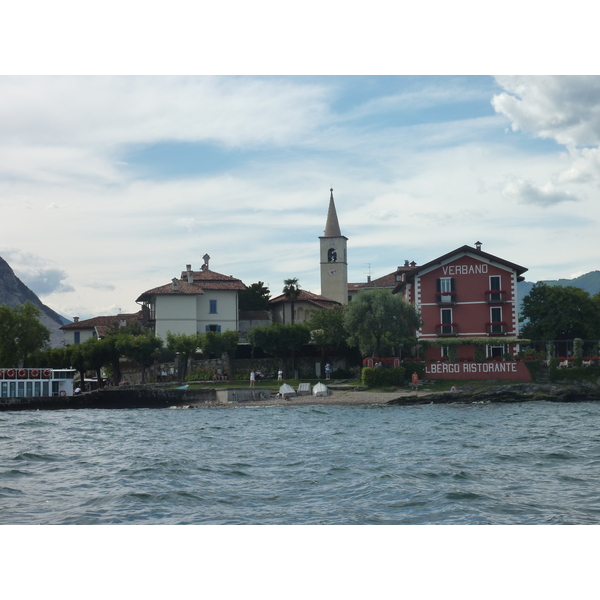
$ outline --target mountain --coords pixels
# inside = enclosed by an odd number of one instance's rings
[[[544,283],[548,285],[556,285],[577,287],[587,291],[590,295],[594,295],[600,291],[600,271],[593,271],[573,279],[545,280]],[[535,283],[526,281],[518,283],[518,295],[521,300],[530,292],[534,284]]]
[[[0,304],[5,304],[9,306],[17,306],[29,301],[38,307],[43,312],[40,320],[50,331],[50,345],[54,348],[62,346],[64,339],[64,332],[59,329],[62,325],[71,322],[66,319],[42,303],[35,293],[30,290],[14,273],[12,269],[4,259],[0,256]]]
[[[593,271],[573,279],[546,280],[542,282],[548,285],[556,285],[577,287],[586,291],[591,295],[594,295],[600,291],[600,271]],[[522,304],[523,300],[529,293],[534,286],[533,282],[522,281],[517,284],[517,290],[519,301],[519,312],[522,313]]]

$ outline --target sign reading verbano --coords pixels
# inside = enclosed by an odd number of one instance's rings
[[[442,269],[444,275],[479,274],[483,274],[488,273],[488,264],[477,264],[475,265],[455,265],[443,266]]]
[[[471,362],[459,362],[455,363],[445,362],[441,362],[431,363],[426,366],[425,372],[428,379],[489,379],[523,381],[531,381],[532,379],[528,368],[523,362],[495,361],[481,363]]]

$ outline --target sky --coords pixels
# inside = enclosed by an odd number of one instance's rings
[[[286,278],[297,277],[303,289],[320,292],[319,237],[323,232],[332,187],[342,234],[348,238],[349,282],[359,282],[389,274],[406,260],[422,264],[461,246],[481,241],[483,250],[528,268],[526,280],[569,278],[600,268],[598,236],[600,169],[600,76],[374,76],[251,76],[6,76],[0,76],[0,207],[3,217],[0,254],[44,303],[69,319],[138,311],[135,301],[142,292],[169,282],[190,264],[197,270],[208,252],[211,270],[238,278],[248,285],[261,280],[277,296]]]

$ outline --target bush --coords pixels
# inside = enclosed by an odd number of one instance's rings
[[[404,367],[398,367],[387,369],[366,367],[362,369],[362,383],[367,386],[379,388],[389,386],[400,386],[404,384],[406,371]]]
[[[529,360],[525,360],[524,363],[529,371],[534,381],[537,381],[540,376],[542,372],[543,367],[542,367],[541,363],[534,361]]]
[[[600,369],[593,367],[573,367],[566,369],[565,368],[561,369],[554,367],[550,367],[550,381],[580,381],[595,382],[600,375]]]
[[[213,380],[213,372],[209,370],[193,370],[185,377],[185,381],[198,381]]]

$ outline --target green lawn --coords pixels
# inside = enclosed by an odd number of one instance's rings
[[[190,383],[189,387],[193,389],[208,387],[218,389],[233,388],[249,388],[249,381],[242,380],[232,382],[226,381],[199,383]],[[335,385],[335,380],[315,379],[303,379],[295,380],[285,379],[282,383],[286,383],[296,389],[300,383],[309,383],[313,386],[320,382],[329,385]],[[278,391],[282,384],[279,384],[275,378],[267,380],[256,382],[254,387],[260,389],[270,389]],[[361,381],[354,381],[344,380],[344,384],[355,386],[361,385]]]

